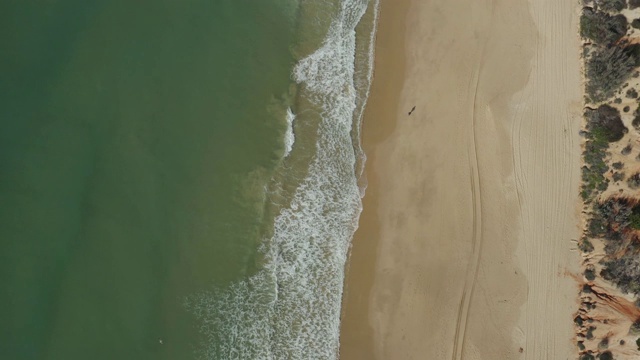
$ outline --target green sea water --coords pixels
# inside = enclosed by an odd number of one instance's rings
[[[0,5],[0,359],[190,359],[203,339],[195,318],[183,305],[183,298],[213,285],[223,287],[254,274],[259,266],[258,245],[265,228],[265,187],[284,156],[285,112],[293,97],[291,73],[295,61],[291,46],[296,40],[296,1],[233,0],[83,1],[7,0]]]

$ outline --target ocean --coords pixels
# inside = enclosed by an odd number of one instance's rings
[[[0,222],[0,354],[7,359],[329,359],[337,357],[344,270],[366,183],[360,179],[365,158],[360,147],[360,127],[371,80],[377,0],[163,0],[154,2],[9,0],[0,4],[0,46],[4,54],[0,61]]]

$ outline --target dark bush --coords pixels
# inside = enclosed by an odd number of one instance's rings
[[[612,165],[613,168],[617,170],[621,170],[624,166],[625,165],[621,162],[614,162]]]
[[[607,349],[609,345],[609,339],[607,338],[603,338],[598,345],[598,348],[601,349]]]
[[[632,148],[631,144],[630,144],[626,146],[621,150],[621,154],[626,156],[630,154],[632,150]]]
[[[602,45],[612,44],[622,38],[626,33],[628,24],[625,15],[618,15],[612,16],[604,12],[596,11],[590,8],[584,8],[580,20],[580,33],[582,37],[592,40],[595,43]]]
[[[593,213],[587,228],[589,236],[594,237],[603,238],[609,242],[621,240],[624,233],[631,228],[636,216],[640,219],[640,206],[625,198],[610,198],[605,201],[593,204]],[[640,226],[640,220],[637,225]]]
[[[627,7],[626,0],[597,0],[596,3],[599,7],[602,10],[612,12],[619,12],[623,10],[623,9]]]
[[[640,263],[638,258],[638,254],[627,250],[620,258],[605,261],[603,269],[600,274],[604,279],[613,282],[622,292],[629,293],[636,295],[640,294]]]
[[[614,172],[612,178],[614,182],[617,182],[623,180],[625,176],[624,173],[620,172]]]
[[[640,7],[640,0],[628,0],[628,5],[629,9],[634,9],[638,7]]]
[[[588,354],[583,354],[580,358],[580,360],[595,360],[595,357],[591,354],[590,354],[586,353]]]
[[[617,109],[605,104],[595,109],[587,109],[584,116],[587,120],[587,128],[585,148],[583,155],[586,165],[582,167],[582,178],[583,182],[581,190],[581,195],[584,201],[587,201],[594,193],[606,190],[609,182],[604,175],[609,169],[604,160],[610,142],[620,140],[627,131],[623,124]]]
[[[614,142],[620,140],[628,130],[623,123],[619,111],[615,108],[607,104],[599,106],[596,110],[588,109],[585,113],[585,117],[587,120],[587,130],[591,132],[594,138],[601,137],[608,142]]]
[[[613,360],[613,356],[611,352],[609,351],[604,351],[606,352],[602,352],[599,357],[600,360]]]
[[[636,173],[628,178],[627,183],[629,187],[633,189],[637,189],[640,188],[640,173]]]
[[[595,203],[593,207],[593,214],[588,224],[588,232],[594,237],[603,238],[605,245],[604,249],[607,256],[601,262],[603,267],[599,275],[604,279],[610,281],[620,288],[624,292],[640,296],[640,241],[637,230],[640,230],[640,207],[635,200],[624,198],[610,198],[603,202]]]
[[[578,244],[578,249],[584,253],[588,253],[593,251],[594,249],[593,245],[592,244],[587,238],[583,238]]]
[[[626,91],[626,96],[627,98],[636,99],[638,96],[638,92],[633,88],[631,88]]]
[[[592,268],[590,269],[585,270],[584,274],[585,278],[589,281],[591,281],[595,280],[596,276],[595,271],[596,270]]]
[[[635,19],[631,22],[631,26],[636,29],[640,29],[640,19]]]
[[[624,49],[624,51],[628,53],[634,60],[634,64],[636,67],[640,66],[640,44],[630,44],[626,42],[623,43],[619,45]],[[626,87],[628,84],[623,85]],[[634,73],[632,75],[636,73],[634,71]]]
[[[601,102],[613,96],[614,94],[631,74],[636,66],[636,47],[625,48],[616,46],[612,46],[595,52],[592,55],[586,62],[586,75],[587,81],[585,91],[592,102]]]
[[[632,125],[635,129],[640,131],[640,106],[635,110],[634,115],[634,120],[632,121]]]

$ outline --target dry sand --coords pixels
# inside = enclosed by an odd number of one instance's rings
[[[364,144],[368,159],[366,173],[369,182],[360,227],[355,237],[345,290],[341,342],[341,360],[379,359],[574,359],[576,354],[572,316],[576,310],[577,284],[568,274],[577,274],[579,258],[572,240],[579,236],[578,220],[581,104],[577,3],[570,0],[433,0],[382,0],[377,46],[375,79],[364,122]]]

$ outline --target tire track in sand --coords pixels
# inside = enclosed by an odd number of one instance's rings
[[[455,333],[453,343],[452,360],[461,360],[463,352],[469,314],[469,310],[475,287],[478,272],[483,239],[482,232],[482,219],[481,186],[478,164],[476,136],[476,125],[477,99],[480,74],[484,52],[484,45],[480,51],[480,55],[478,59],[477,65],[470,79],[469,89],[472,97],[470,123],[471,128],[469,145],[468,150],[468,158],[470,170],[470,179],[473,211],[472,234],[472,249],[463,291],[458,310]]]

